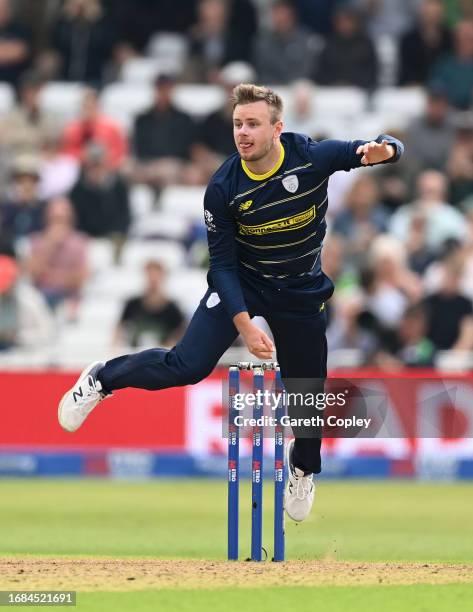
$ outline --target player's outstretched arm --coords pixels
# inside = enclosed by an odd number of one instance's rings
[[[390,135],[383,134],[370,141],[357,140],[352,141],[327,140],[319,142],[310,142],[309,147],[309,153],[315,168],[320,169],[327,177],[337,171],[343,170],[348,171],[357,167],[389,163],[393,163],[399,160],[405,150],[402,142]]]

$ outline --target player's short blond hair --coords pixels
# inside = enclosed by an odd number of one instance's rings
[[[283,105],[281,97],[274,91],[267,87],[254,85],[255,84],[240,84],[233,89],[231,99],[234,110],[237,105],[241,105],[253,103],[260,101],[266,102],[270,108],[271,118],[271,122],[273,124],[282,119]]]

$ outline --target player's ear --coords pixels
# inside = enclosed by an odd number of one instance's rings
[[[275,138],[279,138],[279,137],[283,131],[283,123],[281,119],[274,124],[274,134]]]

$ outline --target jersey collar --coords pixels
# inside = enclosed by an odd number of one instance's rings
[[[270,177],[277,172],[283,163],[285,156],[285,151],[282,142],[280,144],[280,154],[279,158],[277,162],[273,168],[267,172],[263,174],[256,174],[250,171],[245,161],[241,158],[241,164],[243,169],[247,176],[253,180],[259,181],[264,180]]]

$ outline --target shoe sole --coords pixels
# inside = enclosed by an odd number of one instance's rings
[[[307,517],[301,519],[293,517],[288,511],[286,507],[286,494],[288,490],[289,486],[289,475],[286,485],[284,495],[284,510],[287,516],[293,521],[299,523],[304,521]],[[287,467],[287,471],[290,472],[289,465],[289,451],[290,447],[294,445],[294,438],[287,443],[285,451],[285,462]]]
[[[58,421],[61,427],[66,431],[70,433],[77,431],[80,426],[75,429],[70,429],[65,426],[62,421],[62,408],[66,399],[68,395],[70,395],[73,389],[81,379],[85,377],[88,372],[89,372],[96,366],[102,362],[97,361],[90,365],[86,366],[81,373],[73,387],[68,390],[62,397],[59,403],[58,408]]]

